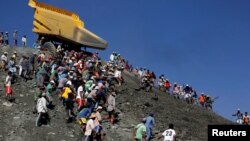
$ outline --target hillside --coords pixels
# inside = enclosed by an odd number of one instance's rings
[[[120,122],[113,128],[109,127],[107,123],[103,123],[107,134],[106,141],[127,141],[131,140],[131,130],[135,125],[139,123],[141,119],[151,112],[155,114],[156,125],[154,129],[154,133],[158,133],[166,129],[169,122],[174,123],[178,135],[179,141],[200,141],[207,140],[207,124],[231,124],[231,122],[214,113],[201,108],[195,105],[189,105],[182,101],[174,99],[173,97],[156,89],[149,93],[142,91],[137,91],[133,90],[138,87],[139,80],[130,73],[128,72],[124,72],[123,76],[125,80],[125,84],[116,88],[118,92],[117,99],[117,109],[120,113]],[[5,100],[4,95],[5,95],[3,85],[6,72],[1,71],[0,74],[1,95],[0,100],[0,123],[1,127],[0,132],[0,141],[35,141],[33,140],[42,141],[80,141],[82,137],[82,134],[78,125],[73,123],[69,124],[65,124],[65,116],[63,107],[56,96],[53,97],[56,99],[56,105],[54,109],[50,110],[51,120],[51,126],[37,127],[35,125],[36,115],[32,113],[32,109],[35,104],[34,101],[34,88],[32,88],[33,81],[31,80],[25,82],[19,79],[17,83],[13,87],[16,99],[14,103],[10,103]],[[14,49],[17,52],[19,58],[23,54],[30,54],[35,50],[28,48],[17,48],[1,47],[0,55],[5,51],[12,55]],[[158,97],[157,101],[153,99],[155,93]],[[105,111],[104,114],[108,114]]]

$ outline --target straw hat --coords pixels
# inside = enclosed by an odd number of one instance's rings
[[[92,113],[89,118],[96,118],[96,114],[94,113]]]
[[[98,110],[102,110],[103,109],[102,106],[98,106],[96,110],[97,111]]]

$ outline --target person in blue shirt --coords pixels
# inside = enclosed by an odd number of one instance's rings
[[[86,108],[82,109],[79,113],[79,118],[85,118],[89,116],[90,116],[91,112],[92,112],[91,108]]]
[[[145,122],[146,129],[146,133],[147,137],[146,140],[149,141],[150,141],[152,134],[152,129],[155,123],[154,115],[155,114],[151,113],[145,118],[146,120],[146,124]]]

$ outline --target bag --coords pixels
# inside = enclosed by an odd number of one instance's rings
[[[85,118],[80,118],[78,121],[79,124],[82,125],[87,123],[87,119]]]

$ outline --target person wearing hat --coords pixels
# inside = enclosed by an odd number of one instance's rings
[[[97,140],[101,140],[103,139],[103,135],[104,135],[102,124],[101,126],[102,120],[101,113],[103,109],[101,106],[98,106],[95,111],[97,112],[95,112],[96,116],[96,119],[94,121],[95,129],[94,127],[95,135],[95,139]]]
[[[96,118],[96,114],[94,113],[93,112],[90,116],[88,121],[87,122],[86,126],[86,130],[84,134],[85,136],[85,140],[83,141],[92,141],[93,139],[94,127],[95,129],[94,121]]]
[[[14,50],[12,57],[13,57],[15,62],[16,62],[17,54],[16,50],[15,52]]]
[[[8,54],[9,53],[5,52],[4,53],[1,57],[1,68],[5,70],[6,70],[7,63],[8,61],[8,57],[7,59]]]
[[[102,106],[98,106],[95,111],[96,111],[96,113],[95,126],[101,125],[100,124],[102,120],[101,113],[103,110]]]
[[[37,108],[38,116],[36,120],[36,126],[38,127],[42,125],[41,120],[42,119],[44,118],[48,124],[50,121],[50,120],[47,107],[46,93],[44,91],[39,97],[37,101],[36,110]]]

